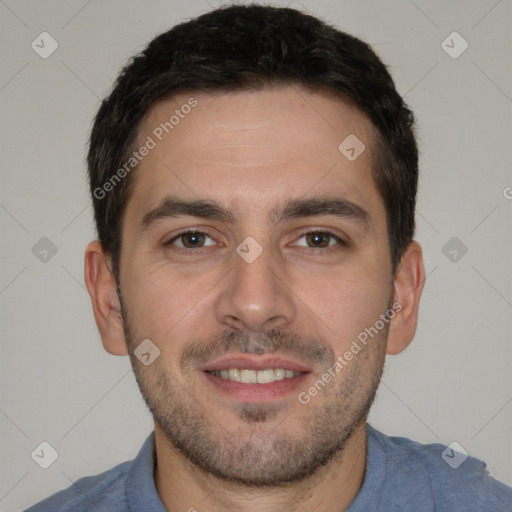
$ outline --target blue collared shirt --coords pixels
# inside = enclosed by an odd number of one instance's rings
[[[490,477],[485,468],[485,463],[473,457],[465,458],[441,444],[423,445],[405,438],[386,436],[367,424],[367,463],[364,481],[358,494],[346,512],[396,511],[433,512],[474,512],[512,512],[512,488]],[[80,479],[69,488],[54,495],[27,510],[27,512],[117,512],[123,511],[142,512],[167,512],[158,494],[154,480],[155,456],[154,432],[150,434],[134,461],[123,463],[99,475]],[[205,508],[199,503],[190,503],[190,508],[200,510]]]

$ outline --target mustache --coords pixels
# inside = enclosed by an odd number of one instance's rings
[[[335,358],[333,350],[322,343],[318,339],[311,337],[305,340],[300,336],[277,329],[273,329],[263,333],[251,334],[240,331],[230,331],[214,336],[207,341],[201,340],[193,340],[182,354],[180,363],[183,370],[202,364],[219,357],[230,354],[237,353],[261,355],[277,353],[290,356],[294,359],[307,365],[314,363],[322,366],[334,364]]]

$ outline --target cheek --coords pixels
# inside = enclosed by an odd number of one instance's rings
[[[191,322],[197,327],[198,318],[205,318],[204,305],[209,302],[205,298],[218,280],[217,273],[198,271],[191,274],[186,274],[164,262],[160,262],[156,264],[139,264],[133,263],[126,267],[124,284],[122,288],[131,328],[139,335],[152,339],[166,351],[178,346],[176,342],[169,343],[168,340],[176,340],[178,334],[189,328]]]
[[[367,269],[358,269],[353,267],[332,274],[323,282],[312,280],[306,275],[296,276],[297,289],[302,290],[300,295],[304,301],[325,324],[328,328],[327,332],[333,341],[333,346],[340,347],[348,346],[355,337],[366,328],[372,326],[387,309],[391,286],[384,280],[373,273],[368,273]]]

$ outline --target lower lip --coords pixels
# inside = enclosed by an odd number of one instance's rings
[[[248,384],[221,378],[203,371],[203,374],[209,383],[222,393],[240,401],[247,402],[261,402],[283,397],[292,392],[302,383],[309,373],[304,373],[299,376],[263,384],[253,383]]]

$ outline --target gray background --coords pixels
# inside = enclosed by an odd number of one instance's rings
[[[2,337],[0,404],[0,511],[18,511],[86,475],[96,474],[134,456],[153,425],[140,397],[127,358],[116,358],[103,351],[83,281],[83,251],[94,233],[85,177],[84,149],[93,115],[124,62],[157,34],[220,3],[211,0],[132,2],[110,1],[0,1],[1,66],[0,77],[2,189],[0,195],[0,222],[2,229],[0,289]],[[368,41],[389,66],[399,90],[416,113],[421,152],[421,173],[416,235],[424,250],[427,281],[423,296],[417,337],[403,355],[389,357],[370,421],[387,434],[408,436],[421,442],[459,443],[467,452],[486,461],[492,475],[512,485],[512,340],[512,242],[511,101],[511,1],[327,0],[292,3]],[[33,461],[30,454],[45,440],[60,456],[46,471]],[[30,45],[45,30],[58,42],[58,50],[43,60]],[[443,41],[456,30],[470,46],[455,59],[442,48]],[[445,42],[460,52],[462,40],[450,38]],[[50,239],[57,252],[42,253],[49,243],[43,237]],[[461,258],[461,243],[469,250]]]

